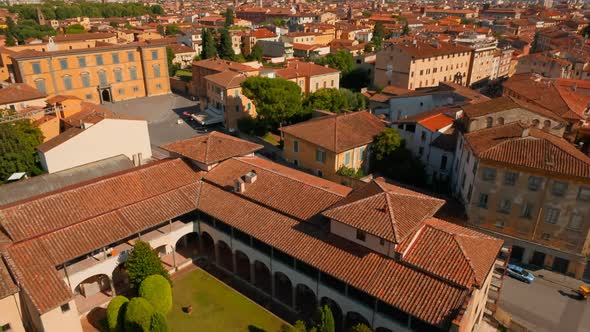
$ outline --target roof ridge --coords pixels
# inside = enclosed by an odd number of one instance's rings
[[[399,243],[398,238],[397,222],[393,213],[393,209],[391,207],[392,203],[390,197],[388,193],[385,193],[386,207],[387,210],[390,218],[390,222],[392,227],[393,236],[395,243]]]
[[[230,158],[243,162],[252,166],[258,167],[272,173],[306,185],[322,190],[326,191],[341,197],[348,197],[342,195],[338,193],[333,190],[320,186],[313,184],[308,183],[304,181],[279,172],[264,166],[247,161],[252,158],[260,159],[259,157],[253,156],[238,156]],[[302,173],[306,175],[313,176],[312,174]],[[286,167],[282,165],[276,164],[282,167]],[[290,171],[294,169],[289,168]],[[321,179],[327,181],[329,180]]]
[[[474,280],[478,283],[479,283],[477,276],[477,274],[474,266],[467,254],[465,249],[461,243],[457,238],[462,237],[462,234],[460,234],[453,232],[445,232],[450,235],[452,235],[451,236],[457,244],[461,251],[471,270],[472,271]],[[440,230],[438,231],[444,231],[442,230],[438,229]]]
[[[587,158],[587,160],[582,159],[578,156],[567,151],[557,144],[554,143],[551,138],[554,138],[550,136],[547,135],[551,135],[550,133],[546,133],[534,128],[533,131],[534,134],[541,134],[542,137],[540,137],[532,136],[534,137],[541,140],[545,141],[551,144],[552,147],[557,149],[578,160],[588,165],[590,165],[590,158]],[[555,139],[559,140],[560,138],[559,137],[555,137]],[[571,146],[571,148],[575,149],[575,147]],[[576,151],[582,152],[576,149]],[[568,144],[570,143],[565,143]]]

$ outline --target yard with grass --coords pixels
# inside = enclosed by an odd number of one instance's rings
[[[174,305],[172,310],[168,315],[168,321],[172,332],[181,331],[255,331],[278,332],[284,322],[241,294],[219,281],[203,270],[199,269],[182,274],[173,280],[173,293]],[[188,314],[182,310],[189,305],[192,305],[192,313]]]

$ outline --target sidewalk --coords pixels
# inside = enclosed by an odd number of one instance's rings
[[[536,278],[543,279],[552,283],[557,284],[566,288],[573,290],[577,290],[581,284],[585,283],[581,280],[566,276],[566,275],[543,269],[538,270],[534,271],[529,270]]]

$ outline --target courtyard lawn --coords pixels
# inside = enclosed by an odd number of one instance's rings
[[[173,280],[173,291],[174,307],[168,315],[168,322],[173,332],[188,331],[255,331],[278,332],[284,322],[244,296],[200,269],[186,273]],[[190,304],[192,307],[192,314],[187,314],[182,309]]]

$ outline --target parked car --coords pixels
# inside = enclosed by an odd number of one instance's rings
[[[511,264],[509,264],[507,270],[508,275],[514,278],[525,282],[529,284],[533,282],[535,278],[534,275],[527,271],[523,268],[519,266]]]

